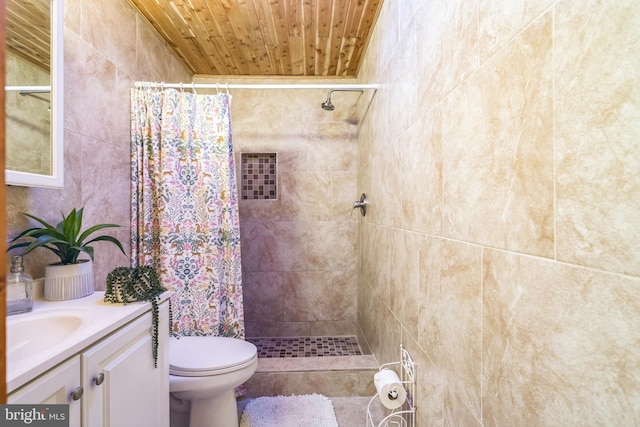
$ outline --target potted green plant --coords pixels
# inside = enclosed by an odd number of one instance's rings
[[[119,240],[114,237],[106,235],[97,236],[87,240],[92,234],[101,229],[119,227],[117,224],[99,224],[82,231],[83,207],[78,210],[74,209],[67,215],[62,214],[62,220],[54,227],[42,219],[30,214],[22,213],[26,216],[40,223],[43,227],[36,227],[25,230],[11,240],[7,251],[19,248],[24,248],[22,255],[27,254],[38,248],[44,248],[52,252],[61,260],[45,267],[45,300],[65,300],[83,297],[94,292],[93,262],[94,256],[94,249],[90,244],[100,241],[112,242],[125,254],[123,247]],[[87,254],[90,259],[77,259],[81,253]],[[12,243],[25,238],[31,238],[31,241]]]

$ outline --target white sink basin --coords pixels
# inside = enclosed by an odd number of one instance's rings
[[[88,310],[76,309],[66,310],[41,310],[34,312],[7,317],[6,325],[7,343],[7,363],[27,358],[57,345],[71,337],[84,325],[90,322],[94,315]]]

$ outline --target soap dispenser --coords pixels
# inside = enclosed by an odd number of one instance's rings
[[[20,255],[11,255],[11,263],[10,272],[7,276],[7,291],[6,298],[8,315],[28,312],[32,311],[33,303],[32,293],[33,285],[32,277],[24,272],[23,257]]]

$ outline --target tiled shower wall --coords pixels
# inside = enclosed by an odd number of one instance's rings
[[[357,197],[356,186],[357,179],[356,102],[361,94],[348,92],[333,93],[332,99],[337,108],[332,112],[323,111],[319,106],[326,98],[327,90],[250,90],[232,89],[232,122],[236,167],[240,177],[240,153],[277,153],[277,200],[240,200],[240,210],[245,319],[247,336],[282,336],[343,335],[356,333],[357,249],[358,211],[350,212]],[[223,80],[199,78],[194,81],[205,83],[353,83],[353,80],[290,80],[279,79],[254,81],[250,79]]]
[[[553,426],[640,425],[640,157],[640,4],[633,0],[576,1],[430,1],[385,1],[358,80],[382,85],[371,102],[360,100],[358,192],[366,191],[372,203],[360,226],[360,256],[358,318],[364,337],[381,363],[397,359],[400,341],[418,362],[418,426]]]
[[[190,75],[177,59],[170,53],[167,47],[137,14],[126,0],[65,0],[64,64],[65,112],[64,134],[65,156],[65,187],[59,190],[18,187],[7,187],[7,204],[8,236],[14,236],[28,225],[20,212],[27,212],[56,223],[61,219],[60,212],[68,213],[73,207],[85,207],[85,224],[114,223],[124,226],[114,233],[128,251],[130,238],[130,188],[129,90],[136,80],[167,81],[190,81]],[[129,257],[121,254],[115,245],[96,243],[95,265],[96,287],[103,290],[107,273],[117,266],[129,265]],[[26,270],[35,277],[43,277],[45,264],[54,261],[50,254],[36,251],[25,258]]]

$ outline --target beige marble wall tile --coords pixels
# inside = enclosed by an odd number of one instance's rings
[[[415,364],[415,372],[416,380],[414,401],[416,409],[416,426],[423,427],[443,427],[445,424],[444,406],[446,386],[446,376],[433,362],[427,355],[417,342],[411,336],[403,335],[402,344],[409,354]],[[450,425],[465,425],[467,424],[457,423],[456,420],[447,420]],[[399,358],[399,351],[396,357]]]
[[[268,373],[255,373],[247,383],[247,397],[283,395],[282,390],[286,390],[286,394],[295,394],[299,395],[315,393],[320,393],[328,397],[355,396],[366,396],[371,390],[370,388],[362,389],[358,372],[326,371],[312,372]]]
[[[79,37],[81,34],[81,22],[82,4],[82,0],[64,0],[64,26],[71,31],[75,32]]]
[[[331,281],[332,273],[320,271],[301,271],[299,272],[287,272],[283,273],[283,282],[284,294],[286,301],[284,308],[284,321],[300,321],[331,320],[331,297],[330,299],[332,285]]]
[[[368,224],[380,224],[384,211],[380,209],[384,206],[382,199],[381,179],[380,174],[381,163],[380,156],[371,156],[364,172],[359,173],[359,191],[365,193],[368,199],[367,216],[361,220],[362,222]]]
[[[128,266],[130,262],[129,246],[128,242],[130,238],[130,184],[128,180],[121,178],[130,174],[130,158],[129,151],[86,139],[82,144],[82,185],[94,189],[99,189],[87,193],[83,192],[82,206],[85,207],[83,219],[86,227],[93,224],[112,223],[120,225],[119,229],[107,229],[104,234],[108,234],[118,238],[122,242],[125,249],[126,255],[121,252],[115,245],[99,242],[94,245],[96,255],[94,259],[94,273],[97,289],[103,289],[108,273],[118,266]],[[104,168],[104,159],[110,159],[110,167]]]
[[[266,322],[262,321],[256,322],[247,321],[245,321],[246,336],[255,337],[287,337],[310,336],[311,332],[311,322]]]
[[[82,179],[83,175],[82,148],[86,137],[65,130],[64,135],[64,188],[60,190],[39,189],[35,188],[31,189],[31,196],[33,200],[42,201],[47,200],[43,204],[50,207],[51,211],[60,212],[62,206],[80,206],[82,202],[82,194],[85,188]]]
[[[398,143],[401,147],[400,162],[398,169],[405,172],[398,174],[400,178],[401,202],[401,221],[402,226],[414,231],[437,235],[443,235],[442,206],[443,202],[442,197],[442,116],[439,109],[435,108],[424,115],[403,135]]]
[[[244,122],[258,123],[273,121],[281,126],[288,123],[309,123],[310,119],[318,110],[322,111],[320,105],[326,98],[328,92],[318,89],[303,93],[303,91],[253,90],[248,91],[239,89],[231,92],[234,97],[234,111],[241,111],[240,116]]]
[[[117,117],[115,105],[120,105],[116,96],[116,67],[110,60],[73,33],[67,30],[65,34],[65,54],[64,65],[65,87],[64,110],[65,130],[73,131],[103,142],[113,140],[114,134],[112,125],[115,121],[113,117]]]
[[[358,103],[359,113],[359,119],[357,131],[357,139],[358,173],[361,174],[366,170],[366,167],[371,161],[373,149],[372,145],[373,135],[372,137],[373,128],[372,117],[373,99],[377,94],[377,90],[366,97],[362,97]]]
[[[297,123],[284,125],[276,119],[259,124],[249,120],[245,117],[246,111],[242,108],[243,95],[237,95],[232,102],[232,120],[234,149],[239,166],[241,153],[250,153],[273,152],[277,153],[277,168],[282,171],[309,171],[307,153],[309,149],[309,135],[307,123]]]
[[[255,225],[253,233],[254,240],[243,242],[244,247],[250,247],[257,258],[259,271],[299,271],[307,268],[309,259],[307,241],[309,233],[309,224],[300,224],[296,222],[264,222]],[[247,256],[243,253],[243,259]],[[251,264],[256,262],[252,259]]]
[[[374,303],[375,299],[373,290],[369,284],[360,275],[358,279],[358,294],[357,298],[358,312],[357,316],[358,324],[358,339],[361,346],[365,346],[369,354],[374,354],[374,349],[377,349],[377,344],[381,338],[376,333],[375,327],[373,323]]]
[[[370,194],[370,212],[360,220],[358,298],[358,334],[380,362],[395,357],[388,345],[401,329],[404,343],[418,359],[418,425],[634,425],[638,406],[636,334],[630,325],[638,319],[637,278],[588,270],[574,264],[638,276],[638,212],[637,147],[637,87],[638,30],[640,8],[633,1],[554,1],[422,2],[415,0],[406,8],[397,2],[386,3],[380,18],[389,32],[375,28],[358,81],[382,85],[368,104],[360,102],[358,190]],[[410,19],[430,25],[416,25],[417,71],[402,74],[419,92],[410,128],[400,125],[396,109],[412,107],[393,97],[396,62],[408,52],[393,52],[411,46]],[[414,339],[412,320],[402,318],[402,297],[409,296],[415,267],[420,271],[418,339]],[[427,234],[418,268],[412,265],[413,252],[398,249],[405,233]],[[393,219],[394,197],[389,191],[401,192],[402,217]],[[439,178],[443,193],[422,194],[420,189],[435,186]],[[409,193],[424,196],[411,213]],[[443,165],[440,177],[436,174],[438,160]],[[438,196],[442,221],[438,224]],[[400,18],[405,11],[414,18]]]
[[[305,268],[312,270],[339,271],[355,271],[357,267],[357,233],[358,227],[356,223],[350,222],[326,221],[315,222],[317,223],[309,222],[301,225],[308,228],[307,241],[307,263]]]
[[[437,0],[439,1],[420,2],[416,9],[416,37],[418,41],[417,48],[417,65],[420,77],[414,82],[418,96],[419,107],[423,112],[427,111],[468,76],[479,66],[478,51],[478,35],[477,2],[469,0]]]
[[[251,221],[258,221],[263,220],[276,221],[281,219],[280,213],[281,209],[281,199],[263,200],[244,200],[239,197],[239,213],[241,220],[241,224]],[[240,177],[240,173],[235,176]],[[238,187],[241,185],[238,181]]]
[[[310,123],[308,131],[308,149],[307,153],[308,161],[308,167],[310,171],[356,171],[358,166],[356,135],[356,125],[349,123]]]
[[[637,351],[640,333],[636,320],[640,318],[639,279],[610,274],[544,260],[489,250],[485,250],[484,268],[483,317],[483,419],[485,425],[576,425],[637,425],[640,421],[640,358]]]
[[[368,313],[375,328],[376,333],[379,338],[373,345],[372,350],[379,364],[394,362],[398,361],[399,348],[402,341],[402,325],[397,317],[388,306],[379,298],[375,298],[374,303],[374,310]]]
[[[478,1],[479,43],[480,61],[484,62],[515,37],[550,7],[557,0],[514,0],[507,3],[499,0]]]
[[[371,355],[371,350],[367,340],[364,335],[363,331],[360,324],[357,321],[355,327],[356,328],[356,332],[355,334],[363,354],[367,355]]]
[[[103,234],[108,234],[118,239],[123,245],[126,255],[121,252],[115,245],[103,242],[96,243],[94,246],[95,251],[94,262],[94,277],[96,290],[103,291],[106,289],[106,279],[109,273],[115,268],[130,265],[130,251],[127,243],[130,238],[130,227],[105,230]]]
[[[331,220],[331,174],[328,172],[315,172],[293,173],[285,171],[280,171],[278,180],[280,184],[279,195],[282,204],[281,217],[284,220],[306,221],[310,220],[323,221]]]
[[[381,69],[386,67],[392,57],[401,36],[400,19],[400,12],[401,10],[399,2],[384,2],[378,16],[370,44],[369,50],[374,46],[377,53],[374,63]]]
[[[420,257],[420,249],[425,239],[424,235],[400,230],[393,230],[390,240],[390,308],[404,326],[413,337],[418,337],[418,317],[420,301],[420,266],[422,261]]]
[[[125,68],[136,80],[158,82],[170,82],[175,83],[191,81],[191,75],[187,70],[183,64],[179,62],[174,54],[170,52],[168,47],[165,42],[160,40],[154,30],[153,31],[139,15],[137,18],[137,37],[135,63],[137,67],[132,72]]]
[[[118,101],[126,104],[130,106],[126,108],[115,108],[114,122],[113,124],[115,128],[113,140],[109,142],[115,146],[128,152],[131,152],[131,119],[130,98],[131,90],[134,86],[135,82],[128,74],[117,68],[116,73],[116,88]]]
[[[285,291],[283,282],[282,273],[276,272],[243,272],[242,282],[244,299],[243,299],[245,318],[246,322],[282,322],[284,319]]]
[[[386,157],[395,153],[390,152],[390,143],[395,140],[397,136],[396,131],[390,124],[389,113],[389,92],[379,88],[372,103],[371,132],[367,139],[363,136],[359,136],[360,144],[366,146],[366,153],[361,160],[361,163],[365,169],[362,173],[368,185],[361,190],[371,197],[369,197],[372,209],[367,215],[366,222],[381,223],[384,211],[382,180],[380,172],[383,167],[388,167],[391,165],[382,163],[387,159],[382,158],[383,152]],[[385,87],[386,83],[380,82],[381,86]]]
[[[417,83],[422,77],[422,71],[418,67],[418,46],[416,26],[421,25],[411,21],[399,23],[402,35],[392,54],[383,76],[384,84],[380,90],[380,95],[388,97],[388,119],[390,128],[393,132],[392,136],[396,137],[400,135],[414,122],[421,112],[418,108],[419,92]]]
[[[128,71],[135,71],[131,68],[136,62],[136,52],[137,14],[125,0],[113,0],[108,3],[100,0],[82,0],[81,21],[81,37],[96,50],[100,52],[119,68]]]
[[[331,336],[352,335],[356,335],[356,321],[331,320],[329,321],[317,321],[309,322],[310,328],[310,336]],[[351,301],[352,305],[353,301]]]
[[[99,191],[83,193],[84,219],[87,224],[108,223],[115,223],[129,228],[130,216],[130,182],[121,178],[130,174],[130,155],[128,150],[119,149],[109,145],[85,139],[82,146],[82,185]],[[105,167],[103,159],[110,159],[110,167]]]
[[[357,190],[356,194],[365,194],[368,200],[367,201],[367,213],[366,217],[358,216],[358,223],[361,229],[365,223],[369,223],[371,219],[372,212],[375,212],[375,207],[371,205],[371,201],[372,200],[368,199],[370,195],[369,189],[372,187],[369,175],[368,170],[363,168],[358,172],[357,177]],[[360,200],[360,196],[356,199]]]
[[[400,342],[401,342],[401,324],[389,308],[368,284],[359,281],[358,296],[358,324],[362,329],[362,334],[366,342],[367,347],[376,358],[379,364],[387,363],[397,361]]]
[[[331,177],[331,221],[358,221],[360,217],[360,210],[353,210],[353,205],[356,200],[359,200],[360,196],[357,192],[357,172],[353,171],[347,172],[332,172]]]
[[[455,238],[485,245],[549,257],[554,256],[553,221],[553,113],[551,70],[551,55],[552,15],[547,14],[534,23],[489,63],[447,98],[443,104],[443,164],[445,235]]]
[[[401,175],[394,172],[401,162],[402,141],[396,140],[386,146],[378,155],[378,181],[373,183],[373,193],[370,200],[373,204],[373,211],[375,211],[375,219],[371,218],[381,225],[390,226],[401,226],[402,208],[402,190]]]
[[[332,272],[332,279],[331,283],[332,287],[331,301],[332,309],[332,314],[331,319],[352,322],[357,322],[357,271],[355,268],[347,271],[336,271]],[[351,334],[355,334],[355,329],[351,329]]]
[[[560,260],[601,269],[636,275],[640,275],[640,158],[640,87],[637,83],[640,79],[640,9],[635,1],[576,2],[563,0],[556,7],[555,49],[556,119],[557,256]]]
[[[426,238],[420,247],[420,280],[418,336],[420,345],[445,377],[447,382],[445,394],[447,412],[464,413],[466,408],[479,419],[481,415],[480,367],[481,359],[481,341],[482,249],[472,245],[434,238]]]
[[[264,226],[261,222],[249,221],[241,221],[240,225],[241,243],[242,269],[243,273],[248,272],[257,272],[261,271],[260,266],[260,260],[261,248],[263,245],[261,240]],[[242,216],[243,206],[241,203],[240,208],[240,214]]]
[[[375,297],[380,298],[388,305],[390,302],[390,247],[389,245],[390,233],[388,229],[370,224],[366,223],[360,229],[361,248],[360,270],[363,277],[369,284],[374,291]]]

